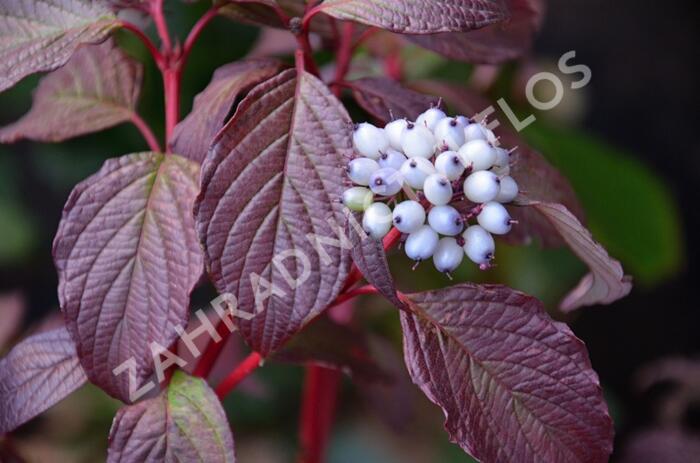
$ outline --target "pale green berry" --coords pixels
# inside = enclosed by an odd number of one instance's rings
[[[342,198],[343,204],[351,210],[361,212],[365,211],[373,202],[374,195],[368,188],[362,187],[355,187],[345,190]]]

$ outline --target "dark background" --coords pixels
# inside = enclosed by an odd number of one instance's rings
[[[590,66],[594,78],[584,92],[585,107],[571,127],[602,139],[645,166],[670,195],[670,215],[680,226],[681,236],[670,234],[659,239],[677,241],[681,258],[658,278],[649,278],[635,288],[631,296],[610,306],[586,309],[569,319],[576,334],[586,342],[616,422],[616,458],[635,433],[655,425],[655,403],[672,388],[640,394],[635,385],[635,375],[648,363],[671,356],[696,357],[700,349],[700,318],[696,293],[698,288],[697,189],[700,184],[700,142],[698,138],[698,79],[695,71],[700,39],[700,18],[696,2],[689,0],[551,0],[545,24],[533,51],[539,62],[555,62],[561,54],[574,49],[577,53],[576,62]],[[24,325],[28,327],[49,314],[57,314],[56,279],[50,249],[62,206],[72,186],[98,169],[106,158],[144,149],[134,128],[124,126],[55,146],[24,142],[0,150],[0,293],[19,292],[25,301]],[[261,400],[227,400],[227,410],[233,421],[242,461],[275,461],[277,453],[259,453],[259,449],[273,447],[288,458],[294,448],[298,391],[301,377],[297,368],[272,366],[261,373],[263,383],[251,385],[251,394]],[[73,407],[90,404],[96,417],[78,413],[80,423],[60,432],[40,421],[19,432],[27,450],[45,448],[52,461],[90,461],[90,455],[100,455],[115,405],[91,389]],[[189,109],[191,97],[206,85],[214,68],[245,55],[257,35],[256,29],[217,19],[196,48],[184,81],[183,114]],[[356,430],[359,418],[353,404],[361,401],[359,393],[347,386],[331,452],[332,461],[392,461],[405,439],[374,448],[370,437]],[[146,69],[141,111],[159,133],[163,131],[159,75],[151,64]],[[19,117],[30,105],[30,92],[39,78],[33,77],[0,96],[0,123],[5,124]],[[448,445],[440,424],[440,414],[419,399],[428,412],[432,440],[450,448],[441,451],[441,461],[463,461],[461,453]],[[184,31],[207,6],[200,4],[185,7],[176,2],[168,2],[173,14],[173,30]],[[697,434],[700,427],[700,403],[690,404],[682,426]],[[589,189],[605,188],[618,180],[602,172],[587,179]],[[634,240],[654,229],[631,225],[618,231]],[[142,48],[123,33],[119,39],[146,63]],[[384,323],[382,316],[366,316],[378,324]],[[615,198],[635,205],[636,198]],[[520,262],[520,272],[534,271]],[[550,264],[560,258],[547,254]],[[645,214],[644,203],[634,209]],[[375,453],[359,451],[369,445]],[[249,453],[258,459],[242,460]],[[46,431],[42,438],[36,436],[38,430]],[[504,267],[514,259],[505,258]]]

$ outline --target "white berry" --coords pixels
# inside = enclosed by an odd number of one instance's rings
[[[496,166],[491,169],[491,171],[500,177],[509,176],[511,172],[511,169],[509,165],[507,165],[503,167],[496,167]]]
[[[420,261],[426,260],[432,257],[439,241],[439,236],[430,226],[424,225],[409,235],[405,243],[405,251],[407,256],[413,260]]]
[[[499,192],[495,199],[497,201],[503,203],[507,203],[513,201],[517,197],[519,192],[519,188],[516,182],[513,178],[509,176],[505,176],[500,179],[500,187]]]
[[[402,164],[400,171],[408,185],[415,189],[423,189],[427,177],[437,172],[432,163],[427,159],[423,158],[411,158]]]
[[[409,122],[405,119],[398,119],[388,123],[385,127],[385,131],[388,137],[389,141],[391,147],[397,150],[402,150],[402,139],[403,133],[407,126]]]
[[[463,186],[463,190],[466,198],[475,203],[484,203],[492,201],[496,198],[500,190],[500,181],[497,175],[489,171],[478,171],[469,175],[464,182]]]
[[[392,226],[392,213],[390,208],[385,203],[375,202],[366,209],[363,216],[362,225],[364,230],[373,238],[378,240],[383,238],[390,230]]]
[[[366,157],[377,160],[383,151],[384,152],[389,148],[389,139],[384,129],[380,129],[369,123],[362,123],[357,126],[353,134],[353,144],[358,153]]]
[[[438,234],[449,236],[456,236],[464,229],[464,221],[460,213],[456,209],[451,206],[438,206],[431,209],[428,215],[428,223]]]
[[[512,229],[512,220],[509,214],[503,205],[497,202],[493,201],[483,205],[483,207],[477,218],[479,225],[492,234],[501,235],[507,234]]]
[[[487,141],[488,137],[487,136],[486,128],[481,123],[475,122],[467,125],[464,130],[465,136],[467,142],[475,140],[482,140]]]
[[[443,119],[447,117],[445,113],[441,110],[437,108],[430,108],[419,116],[416,120],[416,125],[427,128],[432,131],[433,131],[438,123]]]
[[[462,127],[465,130],[467,126],[472,123],[471,119],[467,117],[462,115],[459,115],[455,117],[455,118]]]
[[[493,166],[496,160],[496,153],[493,147],[487,142],[483,140],[473,140],[468,142],[459,149],[459,154],[466,167],[471,166],[474,171],[487,170]]]
[[[444,273],[448,273],[454,271],[459,266],[463,259],[464,255],[464,251],[455,238],[446,237],[441,239],[438,244],[433,256],[433,261],[437,270]]]
[[[401,233],[411,233],[416,231],[425,224],[426,214],[422,205],[416,201],[408,200],[402,202],[395,206],[393,213],[393,224]]]
[[[413,124],[409,124],[403,133],[402,140],[402,149],[405,155],[410,158],[420,157],[423,158],[429,158],[433,156],[436,146],[435,138],[432,132],[424,126]]]
[[[438,147],[445,147],[450,150],[457,151],[465,142],[464,126],[460,124],[459,120],[455,118],[443,118],[436,126],[434,132]]]
[[[369,185],[371,175],[380,168],[379,164],[374,160],[369,158],[358,158],[349,162],[346,170],[350,179],[354,184],[365,186]]]
[[[494,162],[494,166],[499,167],[505,167],[509,165],[510,159],[510,155],[509,151],[503,148],[499,147],[495,147],[496,155],[496,161]]]
[[[445,175],[438,173],[430,175],[426,179],[423,188],[426,199],[432,204],[436,206],[443,206],[447,204],[451,201],[453,194],[453,190],[450,181]]]
[[[343,204],[351,210],[360,212],[364,211],[372,204],[374,196],[372,192],[368,188],[362,187],[354,187],[344,191],[342,198]]]
[[[495,243],[491,234],[477,224],[466,229],[462,236],[464,240],[464,252],[470,260],[479,265],[487,265],[493,260],[495,253]]]
[[[446,151],[437,156],[435,163],[435,167],[438,172],[443,174],[450,180],[456,180],[460,178],[465,171],[465,167],[458,153],[454,151]]]
[[[381,168],[391,168],[398,171],[407,159],[402,153],[394,149],[390,148],[385,152],[383,152],[378,161],[378,163]]]
[[[373,193],[383,196],[392,196],[398,193],[403,188],[403,177],[399,171],[389,168],[381,168],[373,173],[370,178],[369,186]]]

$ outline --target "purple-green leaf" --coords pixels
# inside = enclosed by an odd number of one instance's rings
[[[409,40],[453,60],[465,61],[473,63],[496,64],[517,58],[528,52],[531,46],[536,32],[539,28],[544,10],[543,0],[507,0],[507,4],[511,14],[508,20],[496,23],[483,28],[467,32],[406,36]]]
[[[282,64],[276,60],[266,59],[254,59],[228,64],[216,70],[210,83],[200,94],[195,97],[193,108],[189,115],[176,126],[171,144],[173,151],[197,162],[202,162],[216,134],[223,126],[234,104],[239,97],[261,82],[275,76],[282,68]]]
[[[5,0],[0,3],[0,92],[10,88],[23,78],[33,73],[53,70],[65,64],[80,45],[86,43],[96,43],[105,39],[118,25],[118,19],[111,11],[107,3],[97,0]]]
[[[420,0],[326,0],[316,8],[326,14],[338,19],[349,20],[399,33],[418,34],[432,34],[440,32],[449,32],[466,31],[483,27],[508,17],[508,10],[503,0],[434,0],[430,1]]]
[[[71,58],[66,65],[42,79],[35,94],[31,110],[18,121],[0,130],[0,142],[13,142],[23,138],[47,142],[59,142],[69,138],[101,130],[128,121],[134,116],[140,90],[142,71],[142,66],[123,52],[110,40],[100,45],[82,46]]]
[[[592,235],[566,207],[560,204],[535,201],[522,201],[523,205],[530,207],[544,217],[553,227],[570,248],[589,268],[591,272],[582,278],[578,286],[567,295],[560,305],[561,310],[568,312],[584,306],[599,304],[609,304],[629,294],[632,288],[631,277],[625,275],[620,262],[610,257],[605,249],[593,239]]]
[[[195,231],[192,209],[197,190],[198,165],[179,156],[145,152],[108,160],[99,172],[77,185],[67,201],[54,243],[54,257],[59,275],[59,298],[68,329],[76,343],[79,357],[90,380],[115,397],[130,402],[130,379],[139,387],[153,372],[152,342],[166,349],[177,338],[176,327],[185,325],[188,317],[189,295],[201,275],[203,259]],[[134,367],[117,375],[112,371],[125,363]]]
[[[438,106],[439,98],[424,94],[408,89],[397,82],[388,78],[378,77],[373,78],[363,78],[348,82],[353,91],[353,95],[358,104],[373,117],[385,123],[398,118],[406,118],[413,121],[428,108]]]
[[[231,463],[235,461],[233,437],[223,409],[219,400],[204,380],[190,376],[179,370],[174,373],[168,388],[155,398],[148,399],[133,405],[125,406],[119,410],[113,422],[109,438],[108,463],[129,462],[160,463],[186,461],[197,461],[217,463]]]
[[[255,316],[236,318],[244,338],[253,349],[265,356],[276,350],[288,339],[322,311],[336,298],[345,283],[351,260],[347,247],[341,246],[345,219],[339,199],[349,183],[343,166],[352,155],[351,120],[342,105],[321,81],[307,73],[297,76],[296,70],[288,70],[254,88],[240,104],[234,117],[218,135],[202,168],[201,192],[196,205],[196,222],[211,279],[219,291],[231,293],[237,297],[239,309]],[[326,240],[336,240],[335,246]]]
[[[411,313],[401,311],[406,365],[414,381],[432,401],[442,408],[446,417],[446,428],[452,440],[477,459],[487,462],[514,461],[606,463],[612,450],[613,427],[596,374],[591,368],[584,344],[564,325],[552,321],[538,300],[505,287],[462,284],[447,289],[408,295]]]
[[[18,344],[0,362],[0,411],[0,434],[10,431],[46,410],[63,399],[84,384],[87,379],[78,359],[73,341],[64,327],[55,330],[32,335]]]

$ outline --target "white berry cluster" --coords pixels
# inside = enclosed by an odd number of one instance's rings
[[[497,139],[490,129],[464,116],[449,117],[439,108],[430,108],[413,122],[402,119],[392,121],[382,129],[368,123],[356,125],[353,136],[354,147],[359,156],[348,163],[347,173],[356,186],[344,191],[343,202],[351,210],[364,212],[362,223],[364,230],[375,239],[381,239],[394,227],[406,235],[405,250],[408,257],[417,262],[433,258],[434,266],[441,272],[450,273],[459,266],[465,255],[483,269],[489,268],[495,254],[494,235],[503,235],[509,232],[514,222],[502,204],[510,202],[519,194],[518,185],[510,175],[509,151],[497,146]],[[454,208],[457,203],[468,206],[467,210]],[[477,224],[469,223],[474,218]]]

